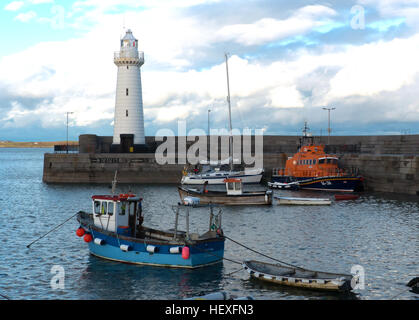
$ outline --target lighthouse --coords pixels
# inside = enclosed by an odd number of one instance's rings
[[[112,149],[115,152],[130,152],[139,151],[145,148],[145,142],[144,123],[142,93],[141,76],[140,68],[144,63],[144,53],[138,51],[138,40],[133,36],[132,31],[128,29],[125,35],[120,41],[120,51],[114,53],[114,62],[118,68],[117,73],[116,99],[115,104],[114,131]]]

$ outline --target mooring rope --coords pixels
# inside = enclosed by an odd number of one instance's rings
[[[247,249],[251,251],[261,255],[267,258],[271,259],[280,263],[297,269],[304,270],[303,268],[287,263],[277,259],[269,256],[253,249],[248,247],[229,237],[224,235],[225,238]]]
[[[31,245],[44,237],[53,231],[57,229],[63,225],[71,219],[79,213],[77,213],[73,215],[60,224],[55,227],[43,235],[26,246],[28,248],[30,248]]]
[[[0,293],[0,297],[2,297],[6,299],[7,300],[11,300],[11,298],[4,294]]]

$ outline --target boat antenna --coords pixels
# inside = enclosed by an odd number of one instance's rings
[[[304,132],[304,137],[307,137],[307,135],[309,128],[307,124],[307,121],[305,121],[304,123],[303,134]]]
[[[116,187],[117,181],[117,170],[115,171],[114,180],[112,182],[112,195],[114,195]]]
[[[229,128],[230,132],[229,141],[229,152],[230,160],[229,158],[230,167],[230,171],[234,170],[233,169],[233,161],[232,142],[232,137],[233,139],[232,132],[232,128],[231,109],[230,92],[229,81],[228,62],[228,53],[225,53],[226,66],[227,84],[227,90],[228,94],[227,99],[229,110]]]

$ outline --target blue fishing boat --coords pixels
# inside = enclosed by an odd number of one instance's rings
[[[92,213],[81,211],[76,215],[80,225],[75,233],[87,243],[91,254],[105,259],[134,264],[142,264],[169,267],[194,268],[210,265],[222,261],[224,253],[224,244],[225,240],[221,226],[221,210],[215,213],[213,206],[209,206],[209,228],[204,234],[190,233],[189,228],[190,206],[179,204],[171,207],[174,213],[174,229],[166,230],[159,230],[150,228],[143,225],[142,199],[132,194],[121,194],[117,195],[92,195]],[[180,211],[186,219],[186,231],[178,230]]]

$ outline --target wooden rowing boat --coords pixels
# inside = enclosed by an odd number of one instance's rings
[[[289,197],[275,196],[275,200],[276,198],[278,200],[278,204],[283,205],[329,205],[331,204],[331,200],[326,198],[307,198]]]
[[[315,271],[302,268],[297,268],[251,260],[252,261],[244,261],[243,264],[244,269],[249,273],[251,277],[260,280],[281,285],[296,287],[306,289],[347,292],[352,290],[352,286],[351,283],[356,283],[357,279],[351,275]]]

